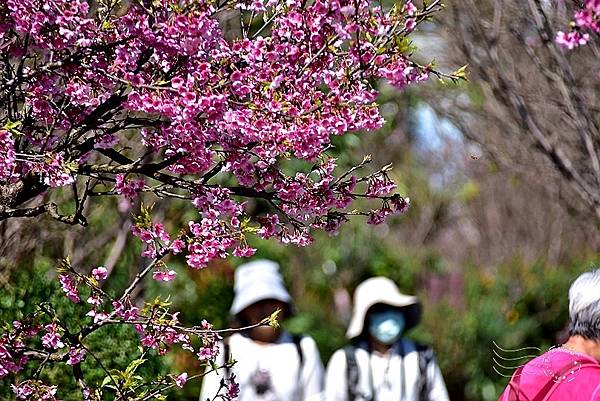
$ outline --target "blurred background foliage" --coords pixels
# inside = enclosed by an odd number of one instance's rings
[[[333,237],[317,232],[313,246],[305,248],[285,247],[273,242],[251,239],[251,245],[258,248],[257,256],[278,261],[297,306],[297,314],[284,324],[292,332],[312,334],[318,344],[325,364],[334,350],[346,344],[344,333],[350,312],[352,291],[361,280],[377,274],[395,279],[403,292],[418,295],[424,304],[423,323],[408,335],[434,347],[453,401],[495,401],[511,372],[494,362],[495,343],[506,350],[530,346],[544,350],[564,340],[568,316],[567,291],[571,281],[582,272],[598,265],[600,242],[597,220],[589,215],[530,146],[502,136],[506,129],[521,133],[519,126],[506,127],[502,114],[489,114],[493,95],[479,79],[455,85],[431,82],[400,94],[381,83],[381,111],[387,122],[379,133],[347,135],[335,138],[331,155],[337,157],[342,170],[358,163],[367,153],[373,156],[372,170],[393,161],[392,176],[399,185],[399,193],[411,197],[410,211],[379,226],[368,226],[363,218],[352,219]],[[114,294],[123,289],[145,263],[139,256],[141,245],[129,234],[133,215],[140,207],[112,197],[89,206],[89,228],[68,227],[47,219],[0,222],[0,322],[10,322],[32,311],[39,302],[50,302],[69,324],[80,324],[87,309],[67,301],[57,285],[55,267],[60,259],[70,254],[74,266],[86,272],[102,263],[111,272],[104,289]],[[216,262],[200,272],[187,267],[183,258],[172,257],[167,264],[179,273],[175,281],[161,284],[149,279],[133,295],[138,302],[167,294],[184,324],[199,324],[204,318],[220,329],[229,326],[228,310],[232,300],[234,268],[244,261],[235,258]],[[424,61],[436,54],[439,69],[450,70],[460,68],[460,41],[452,35],[452,20],[435,20],[413,37]],[[139,354],[137,334],[129,329],[110,326],[88,338],[87,343],[108,365],[122,369]],[[175,233],[197,214],[183,201],[147,198],[144,202],[155,203],[153,215]],[[177,349],[165,359],[151,356],[141,372],[145,376],[186,371],[191,375],[201,370],[194,357]],[[59,386],[60,398],[68,401],[81,399],[65,366],[41,372]],[[170,401],[198,400],[200,382],[196,381],[169,395]],[[102,380],[102,372],[90,357],[82,366],[93,382]],[[11,399],[10,379],[0,380],[0,399]],[[499,140],[492,148],[481,145],[483,136]],[[531,100],[546,96],[532,87],[528,89]],[[263,213],[266,205],[255,203],[254,213]],[[470,1],[458,1],[452,7],[469,7]],[[526,17],[517,23],[527,27]],[[457,111],[456,104],[469,105]]]

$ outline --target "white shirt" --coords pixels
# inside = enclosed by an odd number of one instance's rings
[[[237,332],[228,339],[231,358],[237,361],[229,371],[235,375],[240,387],[239,401],[317,401],[322,398],[323,388],[323,376],[324,370],[316,344],[311,337],[303,336],[300,342],[304,360],[300,371],[298,350],[290,333],[283,332],[277,342],[269,344],[259,343]],[[212,400],[219,389],[221,380],[225,374],[225,370],[220,368],[218,372],[210,372],[204,378],[200,397],[200,401]],[[257,377],[264,382],[268,383],[269,390],[261,394],[257,394],[256,387]],[[216,362],[219,367],[224,364],[223,344],[220,343]]]
[[[356,401],[419,401],[419,394],[418,383],[420,376],[418,353],[414,342],[402,338],[402,344],[404,351],[404,358],[398,351],[400,347],[395,346],[385,356],[375,351],[370,354],[363,345],[355,348],[355,353],[356,364],[358,369],[358,381],[356,391]],[[348,401],[348,393],[346,355],[344,350],[340,349],[335,352],[328,363],[325,384],[325,395],[326,401]],[[427,386],[426,401],[450,401],[447,392],[438,364],[433,359],[426,368]]]

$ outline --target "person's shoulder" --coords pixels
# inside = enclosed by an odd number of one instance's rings
[[[338,349],[331,355],[327,364],[329,370],[337,371],[340,369],[345,369],[347,357],[347,354],[350,350],[351,352],[355,350],[353,346],[349,345]]]
[[[246,339],[246,337],[239,332],[235,332],[225,337],[220,341],[222,342],[229,342],[242,341]]]
[[[313,337],[307,334],[291,334],[292,338],[299,339],[303,344],[304,342],[309,343],[316,344],[316,343]]]
[[[218,343],[221,348],[224,346],[232,347],[236,347],[242,345],[246,345],[247,347],[247,344],[252,342],[251,340],[240,333],[238,332],[234,332],[234,333],[220,340],[219,341]]]
[[[412,354],[420,363],[424,363],[424,366],[428,366],[431,362],[435,361],[435,354],[432,347],[429,345],[418,342],[408,339],[402,339],[402,344],[404,355],[408,356]]]
[[[561,383],[562,393],[557,394],[557,396],[565,395],[562,399],[566,399],[566,394],[570,396],[577,392],[577,396],[572,399],[579,401],[600,401],[600,366],[592,364],[587,364],[578,370],[577,368],[573,369],[563,377],[563,383]]]
[[[565,371],[571,382],[579,376],[585,377],[585,382],[600,383],[600,365],[589,357],[560,348],[553,348],[527,362],[524,368],[524,373],[531,376],[542,376],[547,377],[553,374],[560,374],[560,372]]]
[[[314,351],[318,352],[318,348],[316,342],[312,336],[308,335],[301,334],[297,334],[292,336],[301,346],[304,350]]]
[[[346,352],[346,348],[345,347],[337,349],[332,355],[331,354],[330,360],[338,360],[345,359]]]
[[[600,397],[600,363],[595,363],[589,362],[582,365],[579,372],[584,374],[587,380],[597,385]],[[577,370],[576,366],[573,370]]]
[[[414,352],[423,353],[429,353],[433,354],[433,349],[430,345],[411,340],[412,339],[402,338],[401,341],[402,341],[402,345],[406,353]]]
[[[408,349],[422,351],[420,350],[430,349],[431,347],[430,345],[417,341],[413,340],[409,338],[402,337],[401,340],[404,347]]]

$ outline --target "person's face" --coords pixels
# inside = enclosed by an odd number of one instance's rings
[[[278,317],[278,321],[282,321],[283,315],[287,309],[287,304],[277,300],[267,299],[269,300],[263,300],[249,306],[240,313],[244,325],[254,325],[259,323],[273,314],[277,309],[282,311]],[[251,338],[257,341],[266,342],[274,342],[278,337],[280,333],[279,329],[264,325],[252,328],[248,332]]]
[[[379,304],[369,309],[366,320],[369,334],[371,338],[384,345],[389,346],[399,339],[405,327],[405,320],[404,315],[400,309],[386,305]]]

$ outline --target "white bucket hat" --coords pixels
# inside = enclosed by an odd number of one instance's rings
[[[417,297],[403,294],[399,290],[395,283],[390,279],[383,277],[376,277],[365,280],[357,286],[354,295],[354,304],[352,317],[348,328],[346,334],[349,339],[353,339],[359,336],[363,333],[365,323],[365,319],[369,308],[377,304],[384,304],[400,308],[404,314],[406,322],[405,330],[409,330],[419,323],[421,312],[421,307]]]
[[[275,262],[263,259],[259,259],[239,266],[235,271],[234,286],[234,299],[230,311],[231,315],[235,316],[249,306],[262,300],[273,299],[286,303],[291,306],[291,296],[284,287],[283,280],[279,272],[279,265]]]

